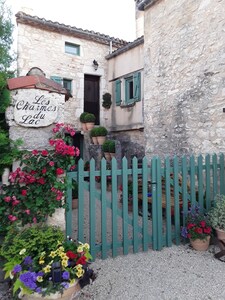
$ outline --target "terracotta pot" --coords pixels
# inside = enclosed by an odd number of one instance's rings
[[[87,122],[86,124],[87,130],[90,130],[94,127],[95,123],[91,122]]]
[[[98,142],[97,137],[92,137],[92,141],[94,145],[98,145]]]
[[[112,158],[116,156],[116,154],[111,152],[110,152],[111,159]]]
[[[78,207],[78,199],[72,199],[72,209],[77,209]]]
[[[83,131],[87,131],[87,128],[86,123],[81,123],[81,126]]]
[[[98,143],[99,145],[103,145],[103,144],[105,141],[106,140],[106,136],[97,136]]]
[[[216,229],[217,238],[220,240],[225,241],[225,231],[220,229]]]
[[[104,152],[104,156],[106,160],[111,160],[111,156],[109,152]]]
[[[210,241],[210,236],[207,236],[206,239],[200,240],[202,239],[196,239],[194,240],[190,239],[191,246],[194,247],[192,248],[198,251],[206,251],[208,249]]]
[[[36,299],[45,300],[53,300],[57,299],[64,300],[70,300],[74,299],[75,295],[77,294],[80,289],[79,283],[77,282],[76,284],[67,289],[65,289],[62,295],[59,293],[50,294],[50,295],[43,297],[39,294],[35,293],[30,295],[25,295],[23,298],[23,300],[38,300]]]

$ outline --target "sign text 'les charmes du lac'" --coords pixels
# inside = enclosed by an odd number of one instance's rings
[[[15,105],[14,112],[14,118],[17,123],[22,126],[29,127],[38,127],[47,126],[51,124],[56,120],[58,113],[58,103],[57,99],[49,97],[45,97],[47,96],[43,95],[35,95],[33,100],[27,99],[29,100],[24,100],[18,99]]]

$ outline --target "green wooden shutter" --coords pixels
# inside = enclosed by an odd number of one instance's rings
[[[121,102],[121,80],[116,80],[115,85],[115,94],[116,106],[120,106]]]
[[[57,76],[51,76],[50,79],[58,83],[59,84],[63,85],[63,79],[61,77]]]
[[[133,76],[134,84],[134,101],[141,101],[141,74],[140,72],[136,72]]]

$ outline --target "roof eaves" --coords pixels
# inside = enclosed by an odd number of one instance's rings
[[[131,42],[124,46],[120,48],[109,54],[105,57],[107,60],[117,56],[123,53],[144,43],[144,36],[143,36],[139,38],[132,42]]]
[[[42,27],[53,31],[62,32],[72,35],[73,35],[104,44],[109,45],[110,40],[112,42],[114,47],[120,47],[126,45],[128,42],[124,40],[118,38],[110,37],[109,35],[101,34],[97,32],[86,30],[72,26],[59,23],[60,22],[55,22],[34,16],[32,16],[20,11],[16,15],[16,19],[18,23],[27,24],[28,24],[35,27]]]
[[[148,8],[157,2],[159,0],[137,0],[137,7],[138,9],[143,11],[147,8]]]

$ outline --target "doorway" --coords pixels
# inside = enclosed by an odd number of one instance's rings
[[[99,94],[99,90],[100,76],[86,75],[84,77],[84,112],[88,112],[94,114],[96,118],[95,124],[98,125],[100,124],[100,119],[99,115],[100,113]]]

